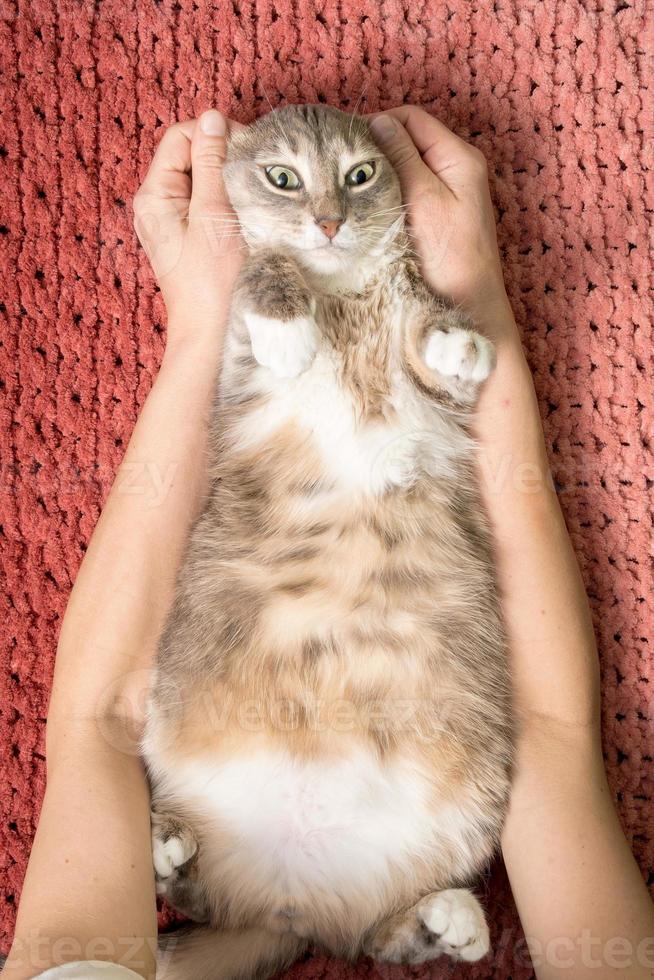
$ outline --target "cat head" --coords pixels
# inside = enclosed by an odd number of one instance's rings
[[[373,256],[381,255],[402,226],[401,196],[398,178],[393,167],[375,143],[366,119],[325,106],[303,105],[277,109],[230,137],[224,174],[226,188],[249,245],[278,247],[292,254],[302,265],[319,274],[338,274]]]

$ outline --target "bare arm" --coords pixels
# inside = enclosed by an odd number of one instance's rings
[[[503,836],[503,853],[512,888],[539,980],[565,976],[602,978],[617,975],[636,978],[654,976],[654,915],[649,895],[623,834],[610,797],[602,761],[599,721],[599,679],[596,649],[585,592],[557,498],[553,491],[534,389],[503,284],[484,162],[480,154],[418,108],[402,107],[382,115],[393,120],[386,136],[379,130],[378,138],[399,169],[424,272],[434,288],[462,304],[498,347],[498,366],[482,393],[476,420],[483,490],[493,525],[520,727],[517,762],[510,809]],[[617,960],[614,936],[624,941]]]
[[[582,581],[555,492],[550,486],[539,427],[524,422],[537,419],[536,402],[523,365],[507,353],[480,406],[479,430],[486,464],[496,468],[507,453],[515,453],[515,464],[534,476],[507,480],[505,487],[485,488],[497,535],[499,566],[522,729],[510,809],[503,836],[503,854],[518,909],[539,980],[558,977],[572,969],[576,978],[620,976],[638,978],[654,976],[654,913],[647,889],[620,826],[606,779],[601,750],[598,665],[594,636]],[[505,405],[505,385],[510,384],[511,404]]]
[[[190,526],[202,499],[205,483],[204,453],[208,418],[231,290],[241,256],[237,238],[219,233],[232,225],[220,178],[225,138],[206,133],[193,120],[167,131],[135,204],[137,229],[156,271],[169,312],[168,344],[159,375],[147,399],[78,576],[61,631],[47,731],[48,784],[20,904],[15,940],[2,977],[23,980],[57,963],[96,958],[122,963],[145,977],[153,977],[157,927],[151,854],[148,788],[136,748],[153,655],[171,597],[176,571]],[[189,173],[192,161],[194,178],[192,197]]]

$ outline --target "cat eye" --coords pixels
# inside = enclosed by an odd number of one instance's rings
[[[375,172],[375,168],[373,162],[366,162],[357,165],[350,170],[346,176],[345,183],[351,186],[358,186],[368,182]]]
[[[283,190],[294,190],[301,187],[301,181],[297,174],[289,168],[277,165],[273,165],[265,168],[266,175],[270,183],[277,188]]]

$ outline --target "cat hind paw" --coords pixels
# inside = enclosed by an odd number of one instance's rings
[[[433,894],[419,909],[418,914],[428,933],[435,937],[438,946],[451,957],[469,962],[475,962],[487,954],[490,947],[489,932],[483,909],[475,896],[467,889],[450,889]]]
[[[190,862],[198,852],[198,844],[192,831],[187,825],[172,816],[152,812],[151,816],[152,830],[152,848],[153,862],[159,893],[163,893],[159,885],[174,876],[178,870]]]

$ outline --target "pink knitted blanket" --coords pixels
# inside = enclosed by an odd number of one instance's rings
[[[0,260],[0,388],[0,551],[4,575],[0,705],[0,834],[2,946],[7,949],[44,785],[43,732],[57,633],[72,581],[161,356],[163,313],[145,257],[138,249],[131,226],[130,200],[165,125],[215,105],[244,122],[282,102],[322,101],[366,112],[404,102],[419,102],[484,151],[489,160],[508,284],[535,377],[552,463],[591,601],[602,660],[605,750],[611,788],[645,877],[654,883],[652,831],[653,602],[652,539],[653,432],[652,258],[648,251],[654,208],[652,169],[652,63],[654,10],[647,0],[254,0],[5,0],[0,4]],[[356,968],[315,956],[291,970],[292,977],[445,976],[525,980],[532,975],[504,873],[498,866],[486,884],[494,944],[492,960],[472,968],[441,962],[405,971],[361,962]]]

